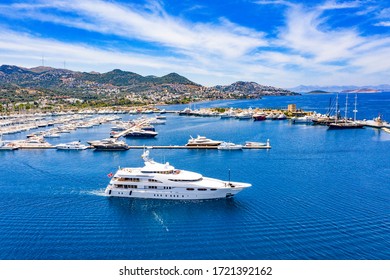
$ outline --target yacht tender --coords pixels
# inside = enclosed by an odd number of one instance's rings
[[[107,176],[112,177],[104,193],[109,196],[137,198],[165,199],[186,200],[228,198],[233,196],[244,189],[250,187],[252,184],[226,181],[205,177],[198,173],[177,169],[168,163],[158,163],[149,158],[149,151],[145,151],[142,156],[144,163],[144,167],[128,168],[119,168],[115,175],[111,173]]]

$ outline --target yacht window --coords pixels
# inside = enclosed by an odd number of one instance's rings
[[[119,178],[118,181],[127,181],[136,182],[140,182],[140,179],[138,178]]]
[[[198,191],[206,191],[208,189],[203,188],[199,188]]]
[[[194,191],[194,188],[188,188],[185,190],[190,191]]]
[[[203,179],[201,178],[199,179],[192,179],[194,180],[188,179],[169,179],[170,181],[181,182],[185,181],[190,182],[200,181]]]
[[[212,191],[216,191],[218,189],[212,188],[214,189],[209,189]]]
[[[162,182],[155,179],[148,179],[149,183],[150,182],[162,183]]]

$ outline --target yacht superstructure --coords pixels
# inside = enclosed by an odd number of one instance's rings
[[[252,184],[227,181],[205,177],[198,173],[189,171],[176,169],[171,165],[168,162],[164,164],[156,162],[149,158],[149,151],[145,151],[142,156],[145,165],[143,167],[129,168],[120,168],[114,175],[110,173],[111,180],[104,193],[109,196],[137,198],[162,199],[190,200],[207,199],[226,198],[231,197],[246,188],[250,187]]]

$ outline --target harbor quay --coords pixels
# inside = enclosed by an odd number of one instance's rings
[[[223,119],[251,120],[256,121],[281,120],[290,120],[292,124],[298,123],[328,125],[338,122],[342,128],[347,127],[364,126],[378,128],[390,133],[390,124],[384,121],[379,117],[366,121],[344,119],[309,111],[298,109],[295,104],[288,104],[287,108],[283,109],[267,108],[210,108],[192,109],[188,107],[181,110],[168,110],[149,107],[143,108],[112,110],[84,110],[76,112],[59,112],[40,114],[19,114],[0,116],[0,150],[30,149],[92,149],[117,150],[142,149],[145,145],[130,145],[118,139],[125,137],[130,137],[139,139],[154,137],[158,135],[153,126],[159,124],[165,124],[167,113],[185,117],[189,116],[206,117],[213,117]],[[86,129],[108,123],[114,125],[106,139],[88,142],[89,146],[80,144],[75,141],[58,145],[52,145],[46,141],[50,138],[60,138],[62,133],[70,133],[78,129]],[[243,145],[225,142],[214,145],[199,139],[200,143],[193,145],[176,145],[172,144],[148,146],[153,149],[223,149],[227,150],[248,149],[271,149],[269,139],[266,143],[256,142],[247,142]],[[27,135],[27,139],[8,141],[3,141],[3,135],[19,133],[26,131],[36,131]],[[123,121],[123,116],[140,116],[127,121]]]

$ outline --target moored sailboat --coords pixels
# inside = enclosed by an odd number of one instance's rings
[[[348,107],[348,94],[346,95],[345,114],[344,121],[342,121],[338,122],[337,117],[337,112],[336,115],[335,122],[333,123],[329,123],[328,126],[329,129],[346,129],[363,128],[365,124],[359,123],[356,121],[356,117],[357,109],[356,110],[357,103],[357,97],[355,94],[355,109],[353,110],[354,114],[354,119],[353,121],[349,121],[347,117]],[[339,99],[336,99],[336,103],[337,101]],[[337,109],[337,104],[336,107]]]

